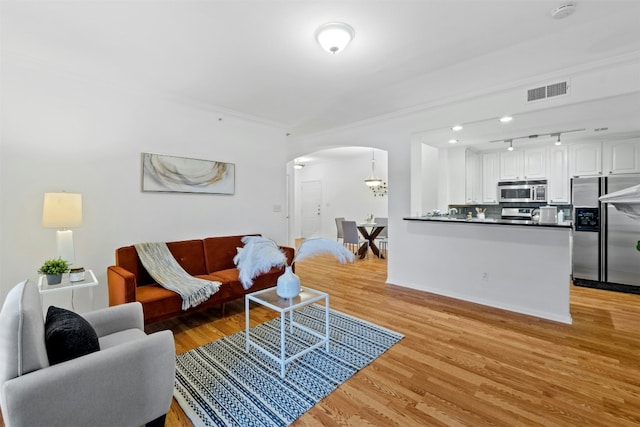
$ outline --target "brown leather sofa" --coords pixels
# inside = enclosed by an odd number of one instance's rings
[[[243,236],[224,236],[193,240],[167,242],[168,249],[181,266],[190,274],[199,278],[222,282],[220,289],[205,302],[184,312],[181,307],[183,301],[179,295],[158,285],[142,265],[134,246],[121,247],[115,250],[116,265],[108,267],[107,272],[110,306],[136,301],[140,302],[143,306],[145,325],[169,318],[220,305],[242,297],[248,293],[275,286],[279,276],[284,272],[284,268],[273,268],[268,272],[260,275],[254,279],[252,288],[245,290],[238,279],[239,272],[233,261],[239,247],[243,246],[241,240]],[[290,264],[294,254],[294,249],[290,247],[282,247]]]

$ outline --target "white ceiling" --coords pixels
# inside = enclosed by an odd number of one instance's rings
[[[232,111],[275,124],[293,135],[317,132],[376,117],[403,114],[510,82],[530,81],[540,76],[618,57],[640,58],[640,1],[575,1],[576,13],[563,20],[552,19],[549,13],[563,1],[529,0],[317,1],[227,0],[1,1],[1,53],[3,61],[28,59],[50,67],[112,83],[163,92],[173,98],[223,111]],[[529,120],[510,127],[511,136],[557,131],[587,123],[590,127],[611,126],[621,132],[640,131],[640,87],[633,87],[627,95],[572,106],[561,114],[557,108],[531,113]],[[321,50],[314,38],[314,30],[327,21],[345,21],[356,30],[355,40],[341,53],[333,56]],[[477,122],[466,143],[478,143],[509,136]],[[424,127],[416,130],[435,143],[449,138],[449,129]]]

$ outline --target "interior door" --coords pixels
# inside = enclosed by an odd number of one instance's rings
[[[322,214],[321,210],[322,196],[322,189],[320,181],[303,181],[301,188],[301,196],[302,202],[301,206],[302,226],[302,237],[306,238],[321,237],[321,224]]]

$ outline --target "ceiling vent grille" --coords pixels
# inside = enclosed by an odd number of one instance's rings
[[[562,82],[556,83],[535,88],[529,89],[527,92],[527,102],[537,101],[553,97],[564,95],[568,94],[568,84],[567,80]]]
[[[550,85],[547,86],[547,97],[552,97],[562,95],[566,95],[567,93],[568,86],[566,81]]]

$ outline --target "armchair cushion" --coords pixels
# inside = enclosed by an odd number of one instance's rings
[[[40,297],[36,285],[25,280],[12,288],[6,298],[0,316],[0,373],[0,384],[9,379],[15,378],[33,371],[49,366],[44,337],[44,322]]]
[[[45,324],[45,340],[49,363],[52,365],[92,353],[100,350],[100,347],[97,334],[93,327],[80,315],[68,310],[57,307],[50,306],[47,313]]]

